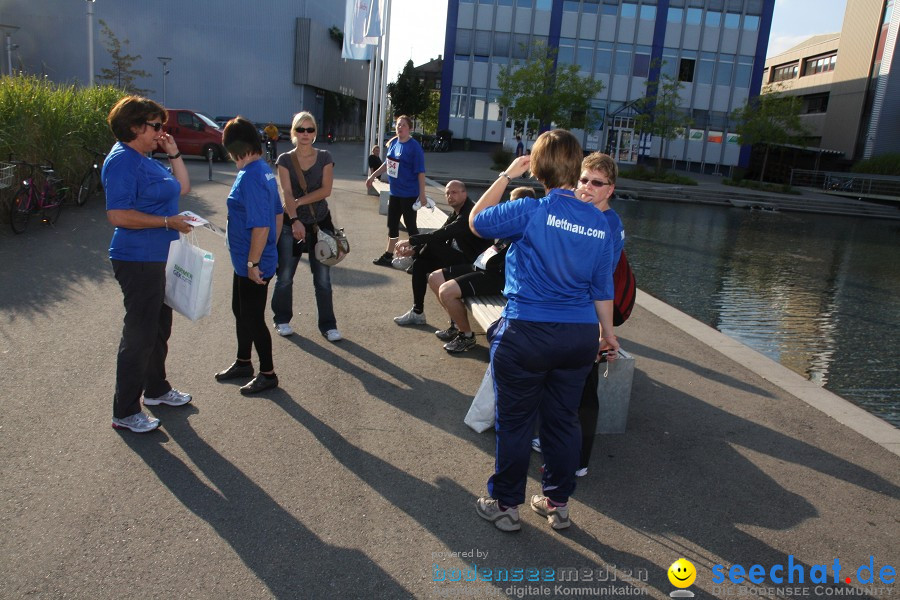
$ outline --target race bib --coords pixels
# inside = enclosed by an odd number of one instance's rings
[[[387,172],[389,177],[394,178],[398,178],[399,166],[399,162],[389,157],[387,159]]]

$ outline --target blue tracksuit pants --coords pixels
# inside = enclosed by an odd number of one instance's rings
[[[491,362],[497,401],[495,430],[496,434],[495,472],[488,481],[488,494],[506,505],[523,504],[531,450],[531,440],[536,418],[540,415],[540,436],[545,466],[542,482],[543,493],[555,502],[566,502],[575,489],[575,471],[579,468],[581,439],[578,411],[585,379],[600,349],[597,323],[545,323],[502,318],[489,329]]]

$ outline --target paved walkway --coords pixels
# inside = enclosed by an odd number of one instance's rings
[[[473,505],[493,465],[493,433],[476,434],[461,422],[488,360],[483,334],[475,351],[448,356],[430,332],[445,324],[432,297],[426,301],[427,328],[398,328],[390,319],[410,308],[409,275],[370,264],[386,242],[384,219],[362,185],[360,147],[336,143],[337,176],[332,201],[337,220],[349,231],[353,253],[333,271],[336,314],[346,341],[330,345],[317,332],[311,278],[301,267],[295,282],[296,336],[275,339],[275,362],[283,387],[263,397],[242,398],[234,385],[216,383],[211,373],[232,362],[235,344],[230,306],[231,269],[221,239],[203,231],[199,242],[217,256],[212,316],[193,324],[177,316],[168,361],[170,381],[195,395],[193,406],[152,410],[163,422],[161,430],[141,437],[109,428],[115,358],[122,318],[121,297],[105,256],[111,229],[99,204],[64,211],[56,228],[36,226],[20,237],[1,231],[0,375],[0,598],[394,598],[560,597],[641,593],[662,600],[674,589],[665,572],[679,556],[692,560],[699,574],[691,589],[699,598],[736,597],[743,590],[713,583],[716,565],[802,565],[805,584],[752,586],[791,597],[815,596],[811,566],[841,564],[839,594],[861,590],[858,566],[899,566],[900,461],[896,428],[867,432],[870,422],[851,428],[812,405],[824,397],[852,417],[860,413],[824,392],[819,396],[757,354],[644,295],[619,335],[638,361],[627,433],[598,438],[590,468],[572,500],[572,528],[559,534],[524,506],[522,532],[505,535],[477,517]],[[205,164],[191,163],[194,192],[182,205],[222,225],[233,169],[217,164],[214,183],[205,182]],[[474,562],[479,569],[580,568],[579,582],[434,582],[435,577],[454,578]],[[898,593],[897,585],[875,584],[863,598]],[[538,493],[539,455],[534,455],[528,493]]]

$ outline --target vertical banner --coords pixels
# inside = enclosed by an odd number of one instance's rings
[[[346,0],[346,7],[342,59],[367,60],[371,57],[369,47],[365,40],[366,26],[369,13],[370,0]]]
[[[380,10],[378,0],[370,0],[370,4],[368,14],[365,30],[364,40],[365,44],[376,45],[379,43],[382,33],[382,28]]]

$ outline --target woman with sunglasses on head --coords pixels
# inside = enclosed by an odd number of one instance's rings
[[[114,274],[123,292],[125,313],[122,335],[118,352],[112,426],[141,433],[157,429],[160,421],[142,412],[141,401],[148,406],[163,404],[174,406],[186,405],[192,397],[173,388],[166,378],[166,361],[173,317],[172,309],[164,303],[166,282],[165,271],[170,242],[192,229],[184,216],[179,215],[179,196],[190,191],[189,176],[176,144],[171,135],[162,131],[167,115],[166,110],[154,101],[138,96],[126,96],[117,102],[109,113],[108,123],[117,140],[104,161],[101,177],[105,191],[108,221],[115,227],[109,251]],[[171,171],[147,156],[154,151],[166,152]]]
[[[313,232],[313,224],[332,232],[334,228],[327,200],[332,190],[334,161],[329,151],[314,148],[317,127],[315,119],[311,113],[304,111],[295,115],[292,122],[291,139],[295,146],[293,150],[280,155],[276,161],[278,178],[281,186],[284,215],[281,234],[278,240],[278,260],[277,277],[271,304],[276,332],[283,337],[294,334],[290,322],[292,315],[292,282],[302,253],[307,252],[312,275],[318,314],[318,329],[328,341],[335,342],[343,339],[337,327],[333,304],[330,267],[318,261],[314,249],[317,240]]]
[[[425,163],[424,152],[419,144],[411,135],[412,122],[408,116],[402,115],[396,118],[396,137],[391,139],[384,163],[367,178],[366,186],[371,188],[373,181],[386,171],[389,177],[390,195],[387,220],[388,230],[388,241],[386,251],[374,260],[374,264],[382,266],[391,266],[395,247],[399,238],[399,223],[402,216],[408,235],[412,236],[418,234],[415,205],[418,200],[420,208],[427,205],[425,190]]]
[[[563,129],[541,133],[530,154],[516,158],[489,188],[470,213],[470,225],[475,233],[486,238],[508,238],[512,243],[506,257],[506,305],[499,320],[489,328],[490,352],[497,400],[495,472],[488,480],[488,494],[475,502],[478,514],[506,532],[520,529],[518,506],[524,502],[534,422],[540,417],[540,437],[545,464],[541,494],[531,496],[530,508],[549,521],[554,530],[570,526],[568,500],[575,489],[575,472],[579,468],[581,437],[578,413],[584,382],[598,354],[598,323],[602,325],[603,341],[610,347],[609,360],[614,360],[618,345],[612,330],[613,306],[612,265],[613,243],[609,223],[603,213],[587,199],[576,197],[575,188],[581,172],[582,148],[574,136]],[[498,205],[509,182],[529,171],[546,188],[547,196],[538,200],[527,198]]]

